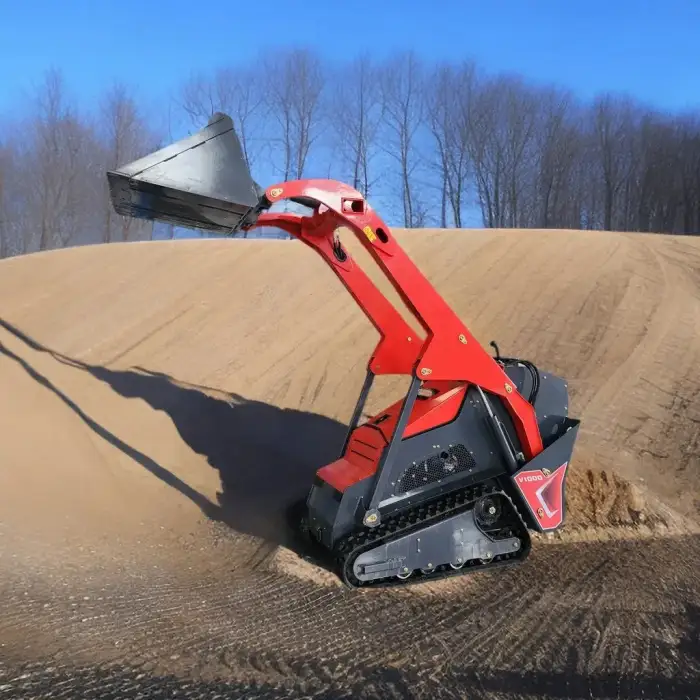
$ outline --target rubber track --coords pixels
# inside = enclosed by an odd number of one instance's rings
[[[377,588],[409,585],[463,575],[496,567],[521,563],[530,553],[531,539],[527,528],[511,499],[505,492],[495,486],[479,484],[446,495],[428,503],[423,503],[394,515],[376,528],[353,533],[338,541],[334,554],[343,582],[351,588]],[[423,528],[472,508],[478,499],[486,495],[501,495],[511,507],[511,518],[495,532],[488,533],[492,538],[518,537],[522,543],[518,551],[495,556],[490,562],[484,563],[477,559],[467,561],[461,569],[454,570],[447,564],[439,565],[430,574],[414,573],[407,579],[400,579],[393,575],[367,582],[360,581],[353,573],[353,563],[359,555],[383,542]]]

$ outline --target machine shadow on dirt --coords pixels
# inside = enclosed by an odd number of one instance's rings
[[[101,366],[82,366],[95,378],[106,383],[117,393],[126,398],[141,398],[155,410],[165,412],[171,419],[183,441],[195,452],[207,458],[209,465],[218,471],[221,482],[218,507],[207,509],[206,515],[223,522],[239,532],[250,534],[272,543],[286,546],[308,554],[308,543],[305,548],[296,523],[302,505],[317,469],[337,458],[343,447],[347,426],[335,420],[310,412],[280,408],[264,402],[249,400],[237,394],[221,394],[220,398],[207,393],[207,388],[182,383],[167,375],[140,368],[114,370]]]
[[[180,382],[168,375],[139,368],[116,370],[79,361],[47,348],[5,320],[0,319],[0,326],[34,350],[47,353],[60,362],[87,372],[125,398],[140,398],[156,410],[165,412],[172,420],[182,439],[193,451],[206,457],[210,466],[219,472],[221,483],[218,504],[214,504],[167,469],[125,442],[85,414],[80,407],[23,359],[0,344],[0,353],[17,362],[37,381],[58,396],[95,432],[166,483],[194,501],[209,518],[224,523],[236,531],[258,537],[272,544],[285,546],[306,557],[317,554],[298,532],[297,520],[316,470],[339,456],[348,427],[342,423],[314,413],[280,408],[263,402],[248,400],[240,396]]]

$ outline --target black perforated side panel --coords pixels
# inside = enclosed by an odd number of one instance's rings
[[[450,445],[445,449],[419,462],[414,462],[406,468],[396,485],[395,494],[399,495],[461,472],[470,471],[476,468],[476,461],[466,446],[462,444]]]

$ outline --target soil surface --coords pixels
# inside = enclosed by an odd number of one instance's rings
[[[532,554],[523,565],[392,591],[348,591],[333,574],[300,558],[287,508],[306,493],[315,469],[337,457],[377,334],[322,260],[299,242],[220,240],[113,244],[37,254],[0,262],[0,698],[694,698],[700,696],[700,329],[700,240],[684,237],[573,231],[398,231],[395,236],[484,346],[496,339],[503,355],[524,357],[570,381],[570,413],[583,421],[567,483],[567,521],[559,535],[534,538]],[[371,412],[399,397],[407,383],[393,378],[378,382],[367,410]],[[343,237],[364,268],[395,301],[396,297],[355,244]]]

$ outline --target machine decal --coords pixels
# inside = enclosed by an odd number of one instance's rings
[[[565,473],[568,466],[568,461],[547,475],[541,470],[522,471],[515,476],[515,481],[524,498],[543,530],[555,529],[561,525],[563,518],[563,501],[564,497],[563,488]]]

